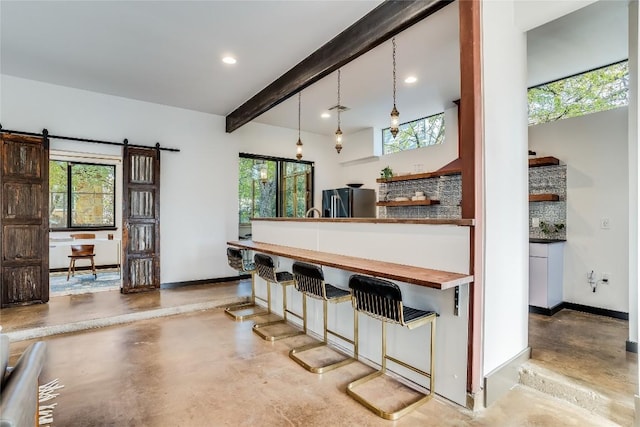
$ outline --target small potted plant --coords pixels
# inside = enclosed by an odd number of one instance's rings
[[[540,221],[540,229],[541,231],[544,235],[549,236],[555,233],[557,233],[561,231],[565,228],[565,224],[561,223],[549,223],[542,221]]]
[[[388,180],[392,178],[393,177],[393,173],[392,169],[388,166],[385,167],[385,168],[381,170],[380,175],[381,179],[386,180]]]

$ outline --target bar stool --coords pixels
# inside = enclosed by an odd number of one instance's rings
[[[254,332],[267,341],[273,341],[303,334],[304,332],[287,323],[287,314],[291,314],[301,319],[303,317],[287,309],[287,301],[286,288],[294,283],[292,273],[284,271],[276,272],[276,268],[273,259],[269,256],[257,253],[254,258],[257,274],[267,282],[267,295],[268,313],[271,313],[271,284],[281,284],[283,293],[283,318],[279,320],[256,324],[252,327]],[[267,328],[271,326],[281,324],[288,324],[289,330],[281,333],[273,334],[269,333]]]
[[[354,309],[382,321],[382,362],[380,370],[350,383],[347,387],[347,394],[381,417],[388,420],[395,420],[408,413],[427,401],[433,396],[434,388],[435,329],[437,313],[415,309],[403,305],[400,288],[394,283],[381,279],[359,275],[353,275],[348,282],[352,292],[352,301]],[[387,412],[366,399],[355,391],[355,388],[386,373],[386,360],[391,361],[430,379],[429,393],[393,412]],[[426,324],[430,324],[430,371],[426,372],[388,355],[386,349],[386,323],[393,323],[405,326],[410,330]]]
[[[230,266],[242,274],[251,274],[251,301],[233,305],[226,308],[224,312],[238,322],[253,317],[268,314],[267,310],[255,303],[256,298],[266,302],[268,301],[255,295],[255,278],[256,268],[253,262],[247,262],[244,257],[243,251],[239,249],[227,247],[227,258]]]
[[[354,339],[349,339],[328,328],[327,313],[328,302],[337,304],[338,303],[351,301],[351,292],[340,289],[325,282],[322,269],[318,266],[301,262],[295,262],[292,267],[295,288],[303,294],[303,332],[307,333],[307,296],[315,299],[322,300],[323,304],[323,342],[315,343],[292,349],[289,354],[290,357],[307,370],[311,372],[320,374],[340,367],[353,362],[357,356],[357,342],[355,338],[357,334],[357,313],[354,309]],[[354,345],[354,357],[349,357],[343,360],[322,366],[312,366],[297,356],[303,352],[328,345],[328,333],[329,333],[349,343]]]

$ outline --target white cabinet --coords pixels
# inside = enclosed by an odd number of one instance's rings
[[[552,243],[530,243],[529,290],[529,305],[544,308],[550,309],[563,302],[563,258],[564,242],[554,242]]]

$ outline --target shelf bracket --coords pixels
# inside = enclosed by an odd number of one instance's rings
[[[454,316],[459,316],[459,295],[460,291],[459,290],[459,286],[456,286],[454,289]]]

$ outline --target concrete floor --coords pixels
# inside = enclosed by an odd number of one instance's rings
[[[634,417],[634,396],[637,392],[638,367],[637,354],[626,352],[625,342],[628,338],[628,321],[565,309],[550,317],[534,314],[529,315],[529,344],[533,350],[531,360],[525,364],[525,375],[521,376],[523,383],[555,396],[561,397],[623,425],[631,425]]]
[[[383,421],[346,395],[345,388],[347,383],[371,371],[369,367],[357,362],[321,375],[310,374],[287,357],[289,349],[311,341],[309,337],[303,336],[270,343],[260,339],[251,331],[252,321],[234,323],[221,310],[209,309],[183,314],[44,338],[48,345],[48,358],[41,383],[58,377],[63,385],[54,414],[54,426],[108,426],[112,425],[179,426],[279,426],[283,425],[326,426],[415,426],[600,426],[617,425],[587,411],[526,387],[516,387],[489,409],[474,413],[437,397],[397,422]],[[127,295],[111,292],[53,298],[49,304],[5,309],[0,312],[3,332],[42,327],[150,310],[159,310],[201,302],[242,300],[250,291],[250,282],[245,281],[180,288],[143,294]],[[12,363],[31,341],[11,343]],[[391,388],[384,388],[384,394],[389,396]],[[543,325],[548,319],[538,319]]]

